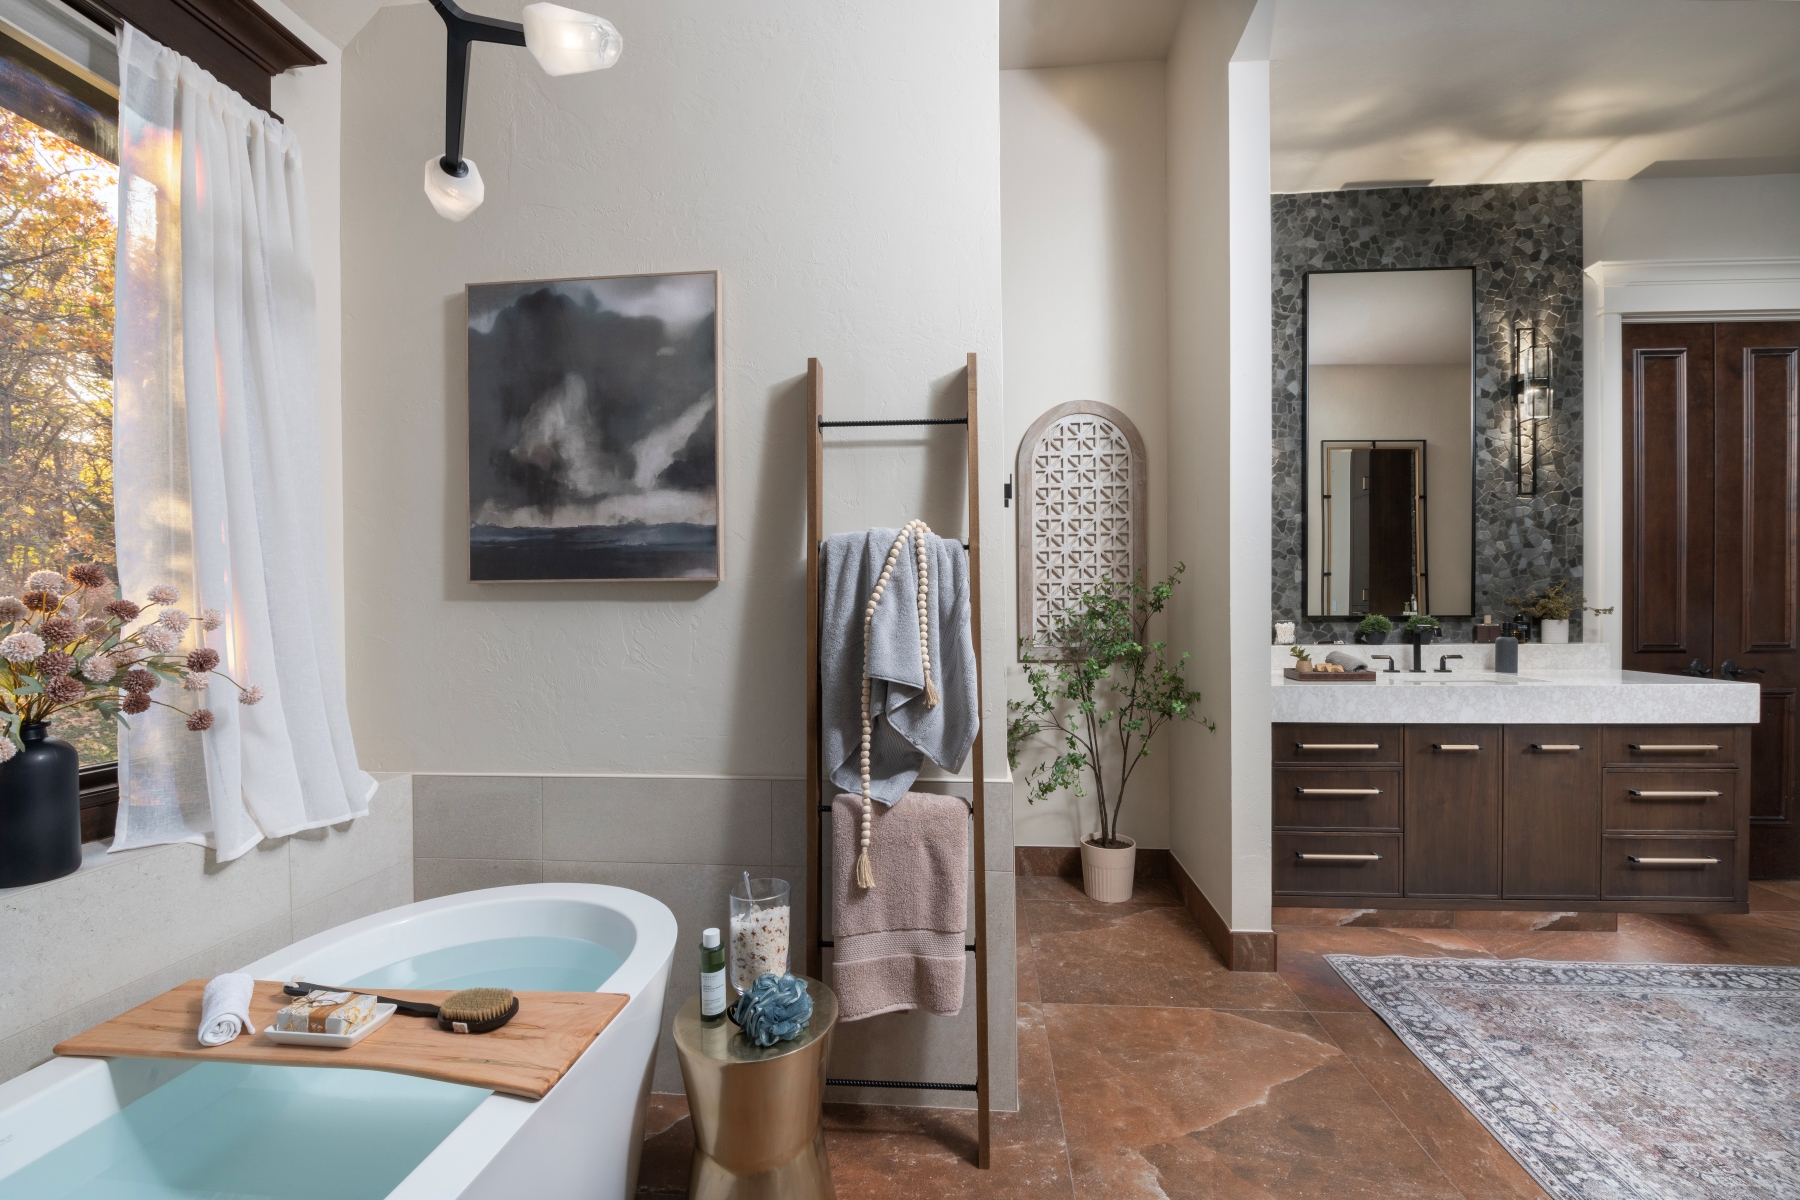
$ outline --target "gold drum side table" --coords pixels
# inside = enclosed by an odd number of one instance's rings
[[[830,1040],[837,1018],[836,994],[818,980],[803,975],[815,1007],[809,1026],[798,1038],[763,1049],[744,1036],[726,1018],[713,1025],[700,1020],[698,996],[689,998],[674,1019],[674,1036],[687,1096],[696,1147],[690,1177],[689,1200],[835,1200],[820,1121]]]

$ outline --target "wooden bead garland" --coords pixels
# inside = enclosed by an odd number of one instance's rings
[[[865,889],[875,885],[869,854],[872,833],[871,754],[872,721],[870,711],[872,684],[869,674],[869,648],[873,618],[889,583],[897,559],[909,537],[915,540],[918,582],[916,599],[926,706],[934,709],[941,700],[932,679],[929,649],[929,624],[928,525],[916,519],[901,529],[889,551],[883,568],[865,609],[863,628],[864,657],[862,670],[860,771],[863,805],[859,853],[856,864],[856,884]]]

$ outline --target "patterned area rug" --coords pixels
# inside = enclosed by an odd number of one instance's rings
[[[1333,967],[1551,1195],[1563,1200],[1673,1200],[1679,1198],[1800,1197],[1800,969],[1777,967],[1584,963],[1327,955]]]

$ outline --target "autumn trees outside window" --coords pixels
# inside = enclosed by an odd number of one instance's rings
[[[59,570],[69,562],[96,561],[110,567],[114,560],[112,465],[113,402],[112,367],[116,190],[116,104],[107,111],[108,97],[80,79],[59,78],[54,65],[0,35],[0,595],[18,595],[27,576],[39,569]],[[83,712],[56,720],[53,733],[78,746],[84,766],[116,759],[116,726],[96,712]]]

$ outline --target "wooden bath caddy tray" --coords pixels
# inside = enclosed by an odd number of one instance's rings
[[[1285,668],[1283,672],[1284,678],[1300,682],[1317,683],[1374,682],[1377,676],[1376,671],[1337,672],[1299,671],[1293,668]]]
[[[278,1045],[260,1032],[274,1024],[276,1011],[291,1001],[281,982],[257,981],[249,1012],[255,1029],[220,1047],[202,1047],[197,1038],[205,979],[194,979],[53,1047],[62,1056],[154,1058],[253,1064],[381,1070],[482,1088],[535,1100],[542,1098],[626,1005],[628,995],[578,992],[520,992],[520,1011],[507,1025],[492,1033],[463,1035],[441,1031],[433,1019],[397,1013],[357,1045],[346,1049],[323,1049]],[[451,991],[382,989],[383,996],[440,1003]]]

